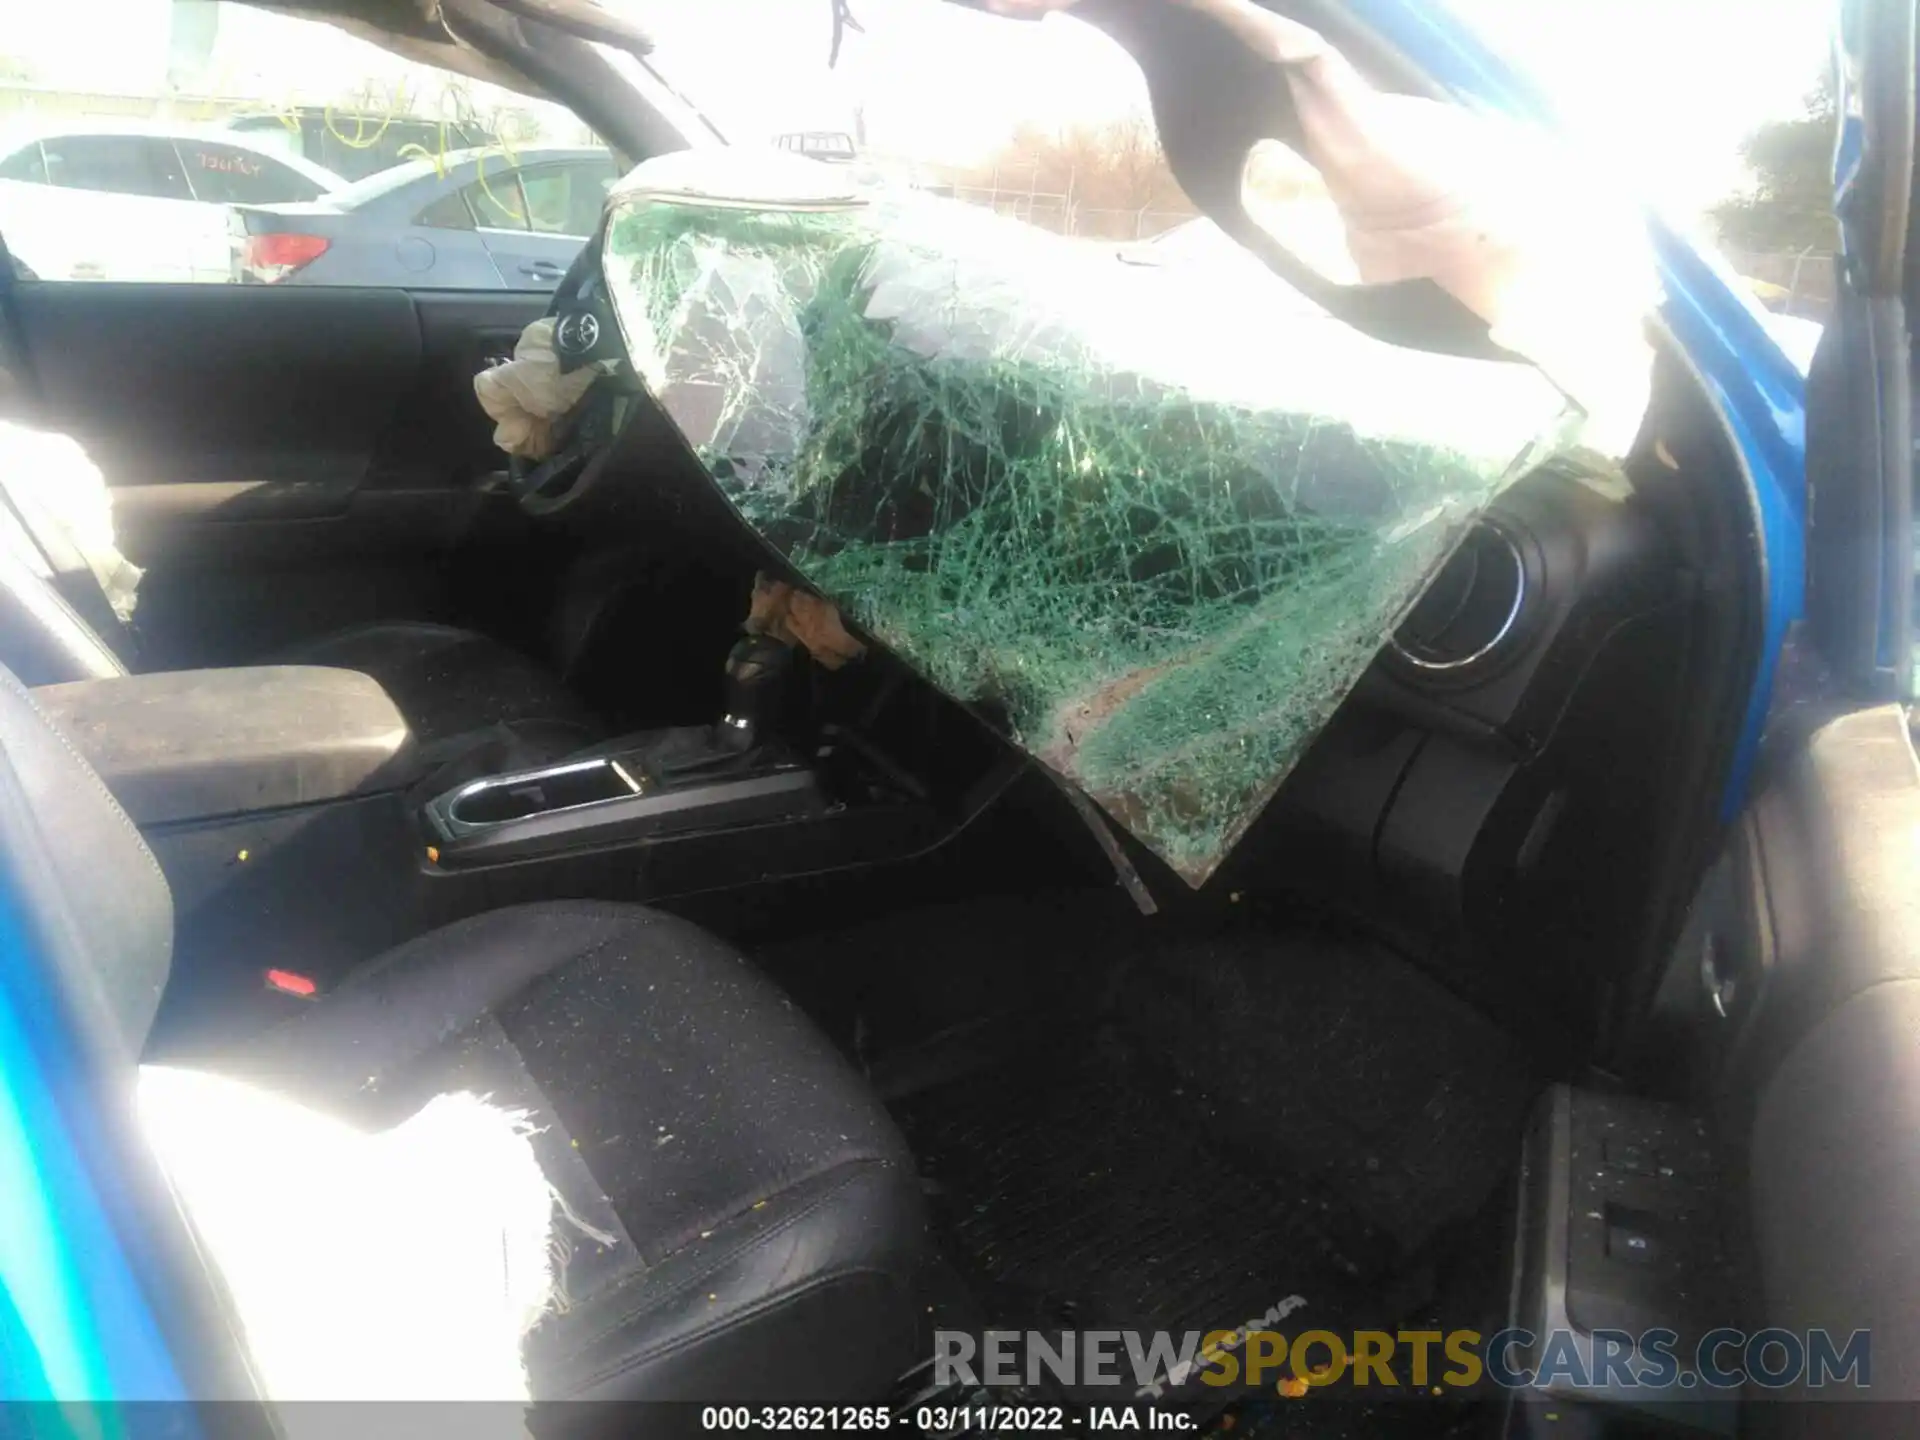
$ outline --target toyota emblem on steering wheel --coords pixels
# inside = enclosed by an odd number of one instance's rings
[[[556,341],[560,350],[571,355],[583,355],[591,351],[598,343],[600,336],[600,326],[596,317],[590,312],[574,312],[561,318],[556,328]]]

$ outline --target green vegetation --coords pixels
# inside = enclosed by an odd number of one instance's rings
[[[1832,82],[1829,77],[1806,99],[1804,114],[1763,125],[1744,141],[1741,153],[1754,178],[1750,192],[1723,202],[1712,214],[1724,242],[1752,251],[1784,253],[1831,252],[1838,246],[1833,214],[1833,165],[1837,120]]]

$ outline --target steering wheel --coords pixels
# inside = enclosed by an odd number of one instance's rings
[[[515,499],[528,514],[541,517],[554,515],[580,500],[599,480],[616,430],[617,389],[604,381],[596,383],[560,424],[557,449],[537,462],[518,455],[509,459],[508,486]]]
[[[521,507],[532,516],[551,516],[580,501],[599,479],[616,432],[620,393],[629,387],[631,373],[600,264],[600,241],[598,236],[581,249],[555,290],[546,314],[555,320],[554,347],[566,370],[595,365],[603,372],[571,412],[558,422],[555,451],[538,462],[512,456],[508,466],[508,486]]]

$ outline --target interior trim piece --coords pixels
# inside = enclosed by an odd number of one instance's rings
[[[269,479],[120,485],[112,491],[116,521],[136,527],[195,521],[298,520],[330,518],[347,514],[357,486],[351,477],[314,481]]]
[[[1575,1172],[1577,1166],[1591,1166],[1594,1156],[1586,1153],[1596,1129],[1629,1141],[1660,1132],[1646,1123],[1646,1112],[1662,1108],[1629,1101],[1618,1115],[1593,1116],[1596,1105],[1604,1110],[1620,1101],[1560,1084],[1549,1089],[1538,1101],[1524,1141],[1508,1292],[1507,1325],[1532,1337],[1529,1344],[1515,1336],[1496,1358],[1508,1366],[1537,1371],[1552,1350],[1551,1337],[1567,1335],[1583,1369],[1596,1382],[1585,1387],[1550,1377],[1547,1384],[1505,1389],[1500,1434],[1514,1437],[1537,1433],[1522,1415],[1529,1408],[1602,1408],[1623,1416],[1658,1415],[1708,1435],[1731,1436],[1739,1431],[1739,1407],[1735,1396],[1714,1397],[1681,1350],[1672,1357],[1677,1363],[1669,1384],[1622,1385],[1606,1367],[1596,1365],[1596,1333],[1609,1334],[1608,1326],[1584,1327],[1578,1313],[1592,1293],[1575,1269],[1576,1225],[1594,1222],[1598,1216],[1575,1217],[1591,1205],[1590,1189]],[[1675,1313],[1650,1312],[1648,1317],[1685,1334],[1688,1288],[1678,1285],[1670,1297]],[[1630,1292],[1622,1317],[1641,1309]],[[1597,1422],[1586,1433],[1614,1433]],[[1635,1346],[1635,1365],[1645,1359]],[[1647,1327],[1636,1325],[1628,1333],[1642,1333]]]
[[[1421,671],[1431,673],[1456,673],[1482,662],[1503,646],[1514,634],[1531,596],[1526,560],[1514,539],[1501,527],[1482,520],[1476,523],[1475,530],[1495,535],[1513,565],[1514,594],[1506,614],[1492,637],[1464,656],[1449,660],[1427,659],[1402,642],[1397,630],[1388,642],[1399,657]],[[1469,585],[1468,596],[1481,581],[1477,571]]]

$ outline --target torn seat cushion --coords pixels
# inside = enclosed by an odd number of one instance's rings
[[[399,1126],[367,1133],[308,1110],[290,1098],[210,1073],[146,1064],[140,1072],[140,1123],[205,1248],[219,1268],[264,1394],[276,1401],[399,1401],[427,1396],[450,1401],[519,1401],[529,1399],[521,1339],[553,1301],[553,1200],[522,1115],[467,1093],[440,1095]],[[499,1404],[496,1430],[504,1440],[527,1440],[518,1412]],[[288,1440],[333,1433],[296,1415],[285,1429]],[[383,1303],[398,1288],[410,1296],[406,1307]]]
[[[427,935],[374,962],[303,1014],[218,1062],[220,1073],[274,1089],[361,1126],[399,1125],[440,1095],[467,1092],[532,1117],[536,1152],[558,1195],[557,1304],[530,1335],[525,1352],[534,1400],[876,1400],[912,1364],[918,1343],[913,1283],[923,1253],[924,1223],[915,1168],[885,1113],[843,1059],[778,990],[726,944],[679,919],[630,905],[570,901],[493,911]]]

